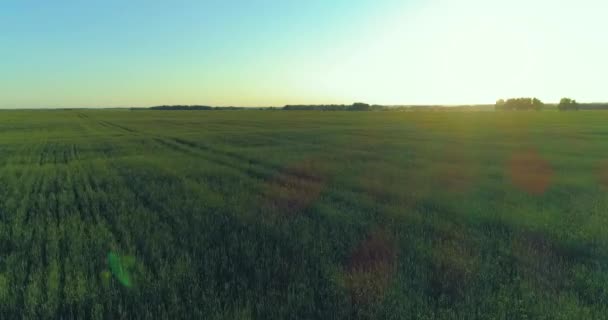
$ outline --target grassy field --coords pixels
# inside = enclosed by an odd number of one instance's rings
[[[414,112],[178,111],[69,110],[65,111],[0,111],[0,318],[102,318],[304,319],[603,319],[608,312],[608,112],[516,112],[512,113]]]

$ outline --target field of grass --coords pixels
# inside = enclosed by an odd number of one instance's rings
[[[62,111],[0,111],[0,319],[22,318],[317,319],[602,319],[608,315],[608,112],[516,112],[512,113],[410,112],[182,111],[70,110]]]

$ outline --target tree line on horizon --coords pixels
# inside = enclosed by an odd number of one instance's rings
[[[203,105],[165,105],[161,106],[157,106],[146,108],[152,110],[236,110],[249,109],[244,107],[232,107],[234,106],[226,107],[215,107]],[[132,110],[143,110],[140,108],[132,108]],[[142,109],[145,110],[147,109]]]
[[[283,107],[236,107],[232,106],[228,107],[216,107],[204,105],[169,105],[155,106],[147,108],[131,108],[131,110],[172,110],[177,111],[200,110],[307,110],[330,111],[371,111],[386,110],[390,108],[390,107],[378,105],[370,105],[366,103],[357,102],[350,105],[329,104],[315,105],[286,105]]]
[[[224,110],[274,110],[297,111],[447,111],[451,110],[458,111],[480,111],[486,108],[491,108],[493,105],[471,105],[453,106],[431,105],[413,105],[395,106],[375,105],[359,102],[357,102],[349,105],[342,104],[296,105],[286,105],[283,107],[238,107],[234,106],[222,107],[216,107],[204,105],[169,105],[155,106],[147,108],[131,108],[131,110],[159,110],[182,111],[201,111]],[[595,110],[608,110],[608,103],[578,103],[575,99],[567,98],[562,98],[558,104],[546,104],[537,98],[522,97],[522,98],[499,99],[494,106],[495,111],[528,111],[526,110],[540,111],[544,109],[552,109],[556,108],[560,111]]]
[[[539,111],[543,109],[545,105],[542,101],[536,98],[514,98],[506,100],[501,99],[496,102],[495,109],[501,111],[524,110],[534,110]]]
[[[495,105],[495,110],[500,111],[519,111],[532,110],[539,111],[545,108],[547,105],[537,98],[512,98],[507,100],[499,99]],[[581,109],[581,105],[576,100],[569,98],[562,98],[557,106],[558,111],[568,111],[572,110],[577,111]],[[608,109],[608,104],[587,104],[585,109]]]
[[[282,110],[307,110],[330,111],[366,111],[379,110],[386,107],[377,105],[372,106],[366,103],[357,102],[350,105],[339,105],[335,104],[331,105],[287,105],[282,108]]]

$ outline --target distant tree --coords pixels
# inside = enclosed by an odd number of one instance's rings
[[[536,98],[533,98],[532,101],[532,109],[539,111],[543,109],[544,107],[544,103],[540,100]]]
[[[381,105],[371,105],[370,107],[370,111],[384,111],[389,110],[389,108],[385,106]]]
[[[496,102],[495,109],[498,110],[503,110],[507,111],[514,110],[542,110],[544,107],[544,103],[540,100],[536,98],[516,98],[512,99],[505,100],[501,99]]]
[[[558,105],[558,109],[561,111],[576,110],[577,112],[580,108],[580,107],[576,100],[569,98],[563,98],[559,101],[561,102]]]
[[[369,104],[363,103],[355,103],[351,105],[287,105],[283,107],[283,110],[306,110],[327,111],[369,111],[373,108]]]
[[[495,107],[496,110],[504,110],[506,102],[504,99],[500,99],[498,100],[497,101]]]
[[[359,102],[354,104],[348,108],[349,110],[358,111],[369,111],[370,109],[370,105],[365,103],[361,103]]]
[[[216,107],[200,105],[173,105],[171,106],[165,105],[163,106],[158,106],[152,107],[145,109],[139,109],[142,110],[161,110],[178,111],[182,111],[187,110],[185,111],[214,110],[242,110],[248,108],[242,107],[229,106],[225,107]],[[135,107],[130,110],[137,110]]]
[[[214,107],[206,106],[195,105],[193,106],[183,105],[179,105],[169,106],[165,105],[163,106],[159,106],[151,107],[148,109],[153,110],[212,110],[213,108]]]

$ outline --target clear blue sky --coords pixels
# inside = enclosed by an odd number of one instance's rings
[[[501,97],[533,95],[554,102],[564,95],[583,101],[608,101],[605,77],[608,73],[608,21],[605,17],[608,7],[604,0],[528,0],[497,1],[487,0],[314,0],[303,1],[269,0],[180,1],[140,0],[73,1],[63,0],[3,0],[0,5],[0,108],[44,107],[145,106],[165,104],[256,105],[280,105],[296,103],[350,103],[356,101],[389,104],[427,103],[491,103]]]

